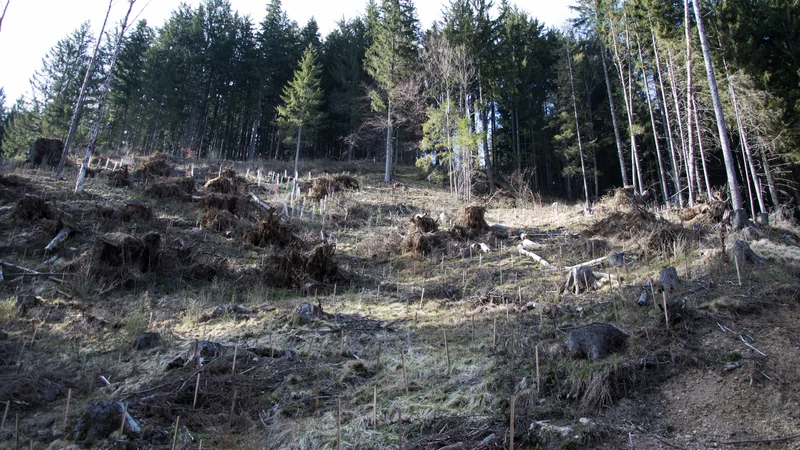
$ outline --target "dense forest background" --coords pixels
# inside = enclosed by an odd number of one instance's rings
[[[37,137],[67,138],[77,102],[79,114],[72,149],[80,157],[88,144],[104,153],[166,153],[182,157],[239,160],[296,159],[300,171],[305,158],[370,159],[386,161],[386,181],[397,164],[415,164],[426,171],[431,182],[440,183],[465,200],[499,186],[520,192],[551,194],[591,202],[612,186],[630,185],[656,203],[693,204],[713,192],[726,197],[743,196],[743,206],[753,215],[793,202],[800,203],[791,180],[800,156],[800,4],[795,0],[710,0],[695,5],[678,1],[634,0],[579,0],[568,28],[548,29],[517,6],[485,0],[452,0],[435,27],[422,31],[411,0],[369,0],[361,16],[341,21],[329,35],[321,37],[314,19],[301,26],[288,18],[279,0],[271,0],[261,21],[234,12],[227,0],[206,0],[196,8],[183,5],[158,29],[143,21],[96,35],[86,22],[54,45],[31,80],[32,96],[9,103],[0,90],[0,151],[4,157],[23,158]],[[715,113],[713,84],[717,84],[720,110]],[[77,101],[85,78],[85,99]],[[102,35],[96,60],[93,50]]]

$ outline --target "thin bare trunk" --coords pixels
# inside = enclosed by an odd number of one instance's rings
[[[681,184],[679,174],[679,170],[676,157],[676,152],[674,139],[669,112],[667,98],[661,70],[660,58],[657,43],[654,34],[651,29],[651,34],[656,65],[656,73],[660,88],[660,94],[663,114],[667,132],[667,137],[669,145],[672,168],[672,175],[676,193],[679,199],[679,203],[682,207]],[[666,203],[669,204],[669,199]]]
[[[605,48],[601,48],[600,50],[604,76],[612,121],[612,125],[615,137],[623,184],[624,186],[628,186],[629,182],[626,167],[622,141],[620,135],[619,128],[616,116],[614,100],[606,59]]]
[[[780,208],[780,204],[779,199],[773,178],[771,172],[766,153],[762,147],[761,153],[762,159],[762,163],[770,194],[773,205],[774,210],[776,211]]]
[[[294,175],[297,179],[299,172],[299,162],[301,145],[302,131],[302,122],[298,127],[298,132],[297,136],[296,149],[294,167]]]
[[[388,100],[387,117],[386,148],[386,158],[385,165],[384,182],[386,183],[390,182],[391,178],[392,162],[392,106],[393,106],[391,98]]]
[[[0,31],[2,28],[2,24],[4,19],[6,15],[7,10],[10,3],[10,0],[7,0],[7,1],[3,9],[2,15],[0,15]]]
[[[122,47],[122,43],[128,24],[128,20],[136,0],[129,0],[129,6],[118,33],[114,48],[114,52],[108,68],[108,72],[104,83],[102,96],[98,104],[98,108],[96,114],[96,119],[92,125],[86,151],[76,179],[75,194],[79,194],[83,192],[86,170],[91,160],[100,126],[103,118],[105,104],[107,99],[110,88],[110,83],[113,76],[113,71],[117,58]]]
[[[686,43],[686,101],[687,139],[687,181],[689,206],[693,206],[695,202],[695,194],[694,190],[695,176],[695,157],[694,140],[692,127],[693,123],[693,118],[692,105],[693,101],[691,39],[691,28],[689,0],[684,0],[685,41]]]
[[[687,153],[686,144],[684,137],[683,121],[682,119],[679,98],[678,100],[677,82],[673,68],[674,63],[671,52],[668,52],[669,60],[669,64],[667,64],[668,74],[670,81],[670,86],[676,113],[676,118],[679,128],[679,135],[681,143],[681,152],[676,152],[679,160],[674,162],[674,169],[676,181],[676,188],[680,207],[684,207],[682,187],[678,188],[682,183],[680,178],[681,174],[681,161],[685,161]],[[687,175],[688,177],[688,168]]]
[[[641,192],[641,175],[638,165],[638,157],[635,136],[634,120],[632,106],[632,102],[629,93],[630,88],[626,82],[626,77],[624,63],[620,54],[617,42],[617,32],[613,20],[610,22],[612,30],[612,39],[615,61],[622,86],[623,98],[625,103],[628,122],[629,134],[631,145],[632,177],[632,181],[635,191]]]
[[[667,188],[665,171],[663,165],[662,157],[652,104],[650,93],[650,86],[646,72],[638,35],[637,33],[637,44],[640,62],[642,69],[642,80],[644,84],[644,92],[647,99],[648,108],[653,134],[659,171],[659,178],[661,186],[664,203],[665,205],[669,205],[669,197]]]
[[[708,43],[699,4],[696,0],[693,4],[697,23],[698,32],[700,39],[712,101],[714,108],[722,151],[726,169],[731,199],[732,207],[735,211],[743,209],[742,197],[739,191],[739,185],[735,170],[733,157],[727,132],[727,129],[718,90]]]
[[[103,24],[97,38],[96,45],[86,70],[77,101],[74,108],[68,133],[64,148],[55,174],[57,179],[63,179],[63,169],[67,159],[75,132],[76,132],[82,104],[85,99],[86,93],[94,66],[99,52],[103,35],[113,4],[114,0],[110,0]]]
[[[576,134],[580,159],[581,167],[585,198],[585,206],[587,210],[590,208],[590,202],[588,184],[584,160],[580,130],[580,123],[577,108],[575,91],[573,78],[572,61],[569,49],[569,42],[566,47],[567,51],[570,82],[572,100],[576,129]]]
[[[712,190],[709,177],[707,168],[702,136],[700,123],[698,113],[698,108],[696,104],[696,100],[692,100],[695,102],[694,107],[694,116],[696,125],[697,133],[698,144],[705,183],[706,191],[710,197]]]

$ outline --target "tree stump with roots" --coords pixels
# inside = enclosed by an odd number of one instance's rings
[[[763,263],[767,260],[754,252],[746,241],[742,240],[736,240],[729,249],[731,261],[739,264],[746,263],[750,263],[759,264]]]
[[[591,268],[587,266],[580,266],[570,270],[565,284],[561,292],[573,291],[576,294],[587,291],[591,288],[595,288],[595,286],[598,281]]]

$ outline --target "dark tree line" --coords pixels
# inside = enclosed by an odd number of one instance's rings
[[[342,21],[323,39],[314,20],[302,26],[289,19],[278,0],[272,0],[259,23],[232,10],[228,0],[206,0],[195,8],[182,4],[159,29],[140,21],[126,36],[113,68],[108,100],[100,119],[95,115],[113,50],[106,38],[90,75],[75,140],[85,143],[94,121],[99,121],[98,149],[146,154],[158,151],[184,156],[234,159],[375,158],[386,162],[385,180],[390,180],[395,163],[416,163],[428,172],[430,181],[443,183],[463,199],[501,185],[593,201],[608,188],[627,184],[659,203],[689,205],[720,192],[751,214],[768,211],[792,197],[791,170],[800,152],[800,5],[792,0],[729,0],[692,2],[645,0],[579,0],[568,30],[547,29],[522,9],[504,0],[452,0],[432,29],[422,30],[411,0],[369,0],[362,15]],[[31,80],[33,96],[7,108],[0,101],[1,148],[6,156],[23,154],[37,136],[64,137],[96,37],[85,23],[54,45]]]

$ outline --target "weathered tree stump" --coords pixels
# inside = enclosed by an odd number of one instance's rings
[[[158,345],[160,341],[160,335],[155,332],[140,332],[135,336],[134,341],[133,350],[147,350],[154,347]]]
[[[92,443],[105,438],[120,429],[121,422],[124,406],[123,402],[109,401],[92,401],[88,406],[72,432],[72,436],[75,441],[84,441],[88,443]],[[142,430],[138,423],[126,411],[125,422],[123,428],[123,434],[132,437],[140,437]]]
[[[746,210],[742,209],[737,209],[732,212],[731,217],[732,227],[734,231],[739,231],[752,224],[748,218]]]
[[[572,330],[569,334],[567,345],[572,358],[587,358],[593,360],[605,357],[622,349],[624,346],[629,335],[612,324],[608,323],[594,323],[583,327]]]
[[[561,292],[573,291],[577,294],[582,292],[586,292],[590,288],[594,288],[598,280],[589,266],[580,266],[570,270],[565,284]]]
[[[760,227],[769,227],[769,214],[767,213],[757,213],[755,217],[755,224],[759,226]]]
[[[666,292],[670,292],[674,291],[677,287],[680,281],[675,267],[670,267],[659,270],[658,283],[660,290]]]
[[[729,250],[730,254],[731,262],[738,262],[739,264],[748,263],[752,263],[759,264],[763,263],[767,260],[754,252],[746,241],[742,240],[736,240],[731,246]]]

